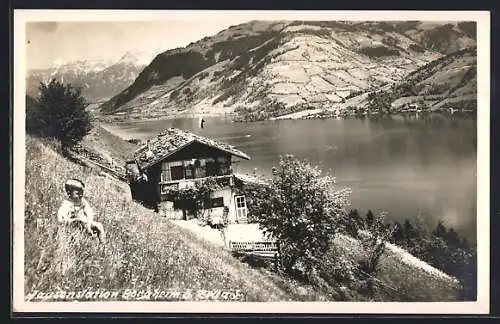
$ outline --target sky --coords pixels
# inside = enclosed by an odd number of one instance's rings
[[[130,50],[137,50],[157,54],[172,48],[184,47],[207,36],[211,36],[233,25],[245,22],[247,20],[229,18],[224,20],[188,21],[155,21],[107,22],[27,22],[26,27],[26,51],[27,59],[26,63],[28,69],[42,69],[48,67],[56,62],[63,63],[79,60],[89,60],[100,59],[116,61]]]
[[[55,62],[64,63],[79,60],[90,60],[99,59],[116,61],[128,51],[138,50],[155,55],[169,49],[186,46],[207,36],[211,36],[231,26],[254,20],[419,20],[465,20],[470,18],[471,12],[450,12],[430,11],[425,13],[416,11],[384,11],[380,12],[360,11],[345,12],[341,11],[176,11],[134,11],[38,10],[18,10],[15,20],[25,22],[26,38],[26,69],[40,69],[47,68]]]

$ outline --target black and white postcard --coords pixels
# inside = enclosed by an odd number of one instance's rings
[[[14,10],[14,101],[13,310],[25,312],[286,313],[484,314],[489,312],[489,216],[490,14],[484,11],[224,11]]]

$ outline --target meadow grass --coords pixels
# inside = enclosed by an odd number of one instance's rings
[[[391,251],[386,251],[381,258],[378,270],[374,276],[383,287],[376,289],[373,295],[362,288],[364,281],[356,280],[350,284],[336,282],[325,285],[308,285],[262,268],[255,268],[234,258],[230,253],[213,245],[131,200],[130,193],[126,185],[119,181],[100,175],[99,171],[72,163],[59,155],[57,142],[28,137],[26,143],[25,225],[25,293],[33,292],[76,291],[86,289],[124,290],[129,289],[145,290],[164,289],[176,289],[241,291],[247,301],[325,301],[329,300],[372,301],[455,301],[459,288],[456,283],[434,276],[418,267],[402,262],[400,255]],[[77,230],[58,228],[56,221],[56,211],[65,195],[63,185],[66,179],[78,177],[86,183],[85,195],[96,212],[96,220],[103,223],[107,233],[107,242],[100,245],[97,239],[83,234]],[[335,258],[340,258],[348,263],[355,263],[365,258],[360,241],[344,235],[336,235],[334,243]]]
[[[440,277],[428,272],[416,265],[403,262],[403,256],[399,253],[386,248],[380,259],[375,272],[370,275],[376,278],[376,284],[378,288],[375,294],[369,297],[370,300],[379,301],[416,301],[420,302],[443,301],[457,301],[460,285],[452,277],[446,278]],[[345,235],[337,235],[334,240],[335,252],[343,257],[355,262],[358,262],[367,257],[360,241],[349,236]]]
[[[260,269],[254,269],[232,257],[228,252],[211,245],[131,200],[120,183],[106,177],[99,176],[98,172],[75,164],[65,159],[53,150],[50,144],[28,136],[26,140],[25,229],[24,251],[25,281],[25,294],[32,292],[76,291],[86,289],[106,289],[113,290],[136,289],[176,289],[241,291],[246,301],[328,300],[328,296],[292,281],[282,279],[276,274]],[[86,185],[85,196],[93,207],[96,214],[96,220],[103,223],[107,234],[106,243],[100,245],[97,239],[83,234],[77,230],[65,229],[56,225],[56,211],[65,195],[63,185],[66,180],[74,177],[80,178]]]

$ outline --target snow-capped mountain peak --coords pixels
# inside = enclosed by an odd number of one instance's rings
[[[40,82],[47,83],[53,78],[58,79],[64,82],[83,88],[82,93],[90,102],[96,102],[109,99],[129,86],[146,65],[150,63],[152,59],[152,55],[139,51],[126,52],[118,61],[116,57],[111,59],[86,59],[74,61],[65,61],[59,58],[53,61],[49,68],[45,69],[29,70],[27,76],[27,93],[33,96],[37,95]]]
[[[90,72],[94,72],[102,70],[113,63],[113,60],[100,59],[80,60],[68,62],[64,62],[62,59],[57,59],[50,65],[50,69],[54,69],[60,72],[63,71],[73,71]]]
[[[136,50],[132,50],[128,51],[121,57],[117,63],[118,64],[122,63],[138,65],[148,65],[152,60],[154,56],[154,53],[149,53],[144,51]]]
[[[64,65],[65,64],[64,60],[60,59],[62,58],[57,58],[50,66],[50,68],[54,68],[56,69]]]

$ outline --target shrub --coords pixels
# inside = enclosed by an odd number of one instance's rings
[[[213,177],[209,177],[203,181],[197,181],[194,187],[189,187],[181,189],[168,189],[165,194],[168,198],[169,201],[174,201],[183,209],[191,211],[193,214],[203,222],[208,222],[208,216],[206,216],[204,212],[205,208],[205,203],[210,197],[211,193],[221,188]]]
[[[368,211],[365,218],[365,223],[367,228],[370,229],[371,229],[374,224],[375,220],[375,217],[372,211],[370,210],[368,210]]]
[[[370,273],[376,272],[381,257],[385,250],[385,244],[389,241],[392,234],[392,231],[385,226],[383,222],[385,216],[383,212],[376,217],[374,217],[373,222],[370,226],[368,232],[363,232],[363,235],[361,235],[361,242],[363,246],[366,256],[361,262],[361,267],[365,272]]]
[[[357,238],[360,230],[364,229],[365,226],[365,222],[359,214],[358,210],[356,209],[355,209],[350,211],[346,220],[345,229],[346,229],[346,233],[356,238]]]
[[[347,203],[347,199],[350,193],[348,189],[338,191],[334,190],[335,179],[329,175],[321,177],[321,170],[306,161],[301,161],[290,154],[280,158],[279,167],[269,187],[264,188],[267,199],[260,204],[259,222],[264,230],[280,241],[281,248],[282,268],[286,273],[308,276],[322,261],[325,254],[331,246],[331,240],[336,231],[338,231],[344,222],[345,214],[344,207]]]

